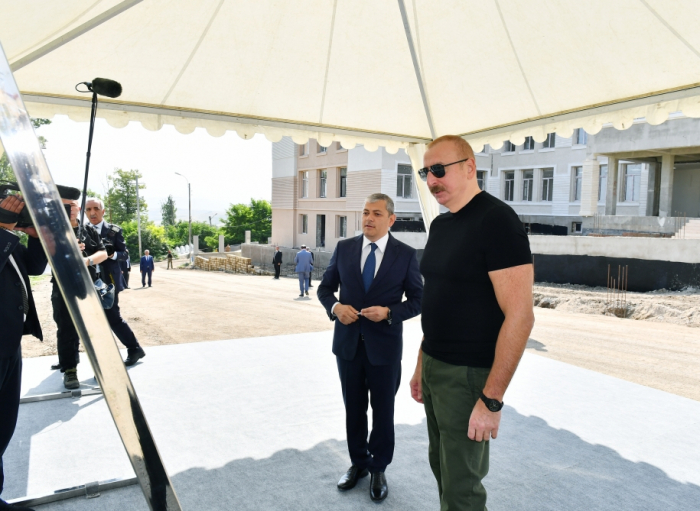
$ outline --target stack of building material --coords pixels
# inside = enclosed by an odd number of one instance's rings
[[[195,258],[195,268],[206,270],[208,271],[210,269],[209,260],[205,258],[198,256],[196,257]]]
[[[213,257],[209,259],[209,271],[226,271],[227,267],[227,259],[222,257]]]
[[[225,266],[226,271],[229,271],[237,273],[253,273],[254,269],[250,258],[246,258],[230,254],[227,254]]]

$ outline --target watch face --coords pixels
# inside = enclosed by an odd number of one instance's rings
[[[494,400],[490,400],[489,404],[488,405],[489,410],[493,412],[496,412],[500,410],[500,407],[498,402]]]

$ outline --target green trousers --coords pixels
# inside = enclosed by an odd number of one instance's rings
[[[429,440],[429,463],[437,481],[442,511],[486,511],[486,491],[481,480],[487,475],[489,467],[489,441],[476,442],[468,439],[468,426],[471,413],[485,385],[490,369],[451,365],[437,360],[423,352],[422,359],[422,395],[426,412]]]

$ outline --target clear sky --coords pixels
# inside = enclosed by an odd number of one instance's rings
[[[95,127],[88,188],[103,195],[107,187],[106,176],[116,168],[140,170],[147,188],[141,194],[148,204],[149,218],[159,224],[161,217],[160,206],[170,194],[175,199],[178,219],[186,220],[188,208],[186,180],[174,173],[179,172],[187,177],[191,183],[193,220],[208,221],[208,216],[218,212],[212,223],[223,217],[230,203],[249,203],[251,198],[271,200],[271,144],[263,135],[256,135],[253,139],[243,140],[234,132],[228,132],[220,138],[211,137],[203,128],[186,135],[180,134],[171,126],[164,126],[160,131],[150,132],[134,121],[122,129],[111,128],[104,120],[98,118]],[[43,126],[36,132],[48,140],[45,153],[49,168],[56,183],[81,188],[83,184],[89,124],[85,122],[75,122],[64,116],[55,116],[51,125]]]

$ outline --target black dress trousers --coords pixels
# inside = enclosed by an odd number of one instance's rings
[[[115,292],[115,298],[113,306],[109,309],[105,309],[105,313],[110,327],[116,336],[124,346],[130,349],[134,349],[139,347],[139,344],[133,332],[126,321],[122,318],[119,306],[119,292]]]
[[[21,348],[22,347],[18,346],[15,354],[9,357],[0,357],[0,494],[2,493],[4,478],[2,459],[12,437],[16,426],[20,400],[22,364]]]
[[[394,424],[394,405],[401,378],[401,361],[386,365],[375,366],[369,363],[364,344],[361,338],[354,360],[350,361],[337,357],[337,362],[346,411],[346,431],[348,448],[352,464],[362,469],[367,468],[373,473],[384,472],[388,464],[392,461],[395,443]],[[371,403],[373,412],[373,427],[368,441],[368,427],[367,412],[369,403]]]

